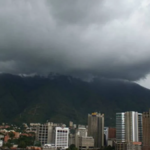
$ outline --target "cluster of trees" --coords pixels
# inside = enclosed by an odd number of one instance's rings
[[[12,139],[9,139],[7,143],[4,144],[3,147],[8,147],[9,148],[13,146],[14,145],[18,145],[18,148],[27,148],[25,147],[30,146],[34,145],[35,137],[36,136],[27,136],[23,135],[21,136],[17,139],[13,138],[15,137],[15,134],[13,132],[9,132],[9,137]]]

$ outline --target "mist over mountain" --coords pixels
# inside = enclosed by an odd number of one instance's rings
[[[150,106],[150,90],[142,87],[135,83],[119,80],[114,80],[103,78],[99,79],[95,79],[90,82],[86,82],[76,78],[69,76],[55,74],[51,74],[46,77],[36,75],[32,76],[21,76],[9,74],[0,74],[0,122],[18,123],[25,122],[46,122],[47,120],[55,122],[63,122],[68,124],[69,120],[73,121],[76,123],[82,124],[87,124],[87,114],[96,111],[100,112],[105,114],[105,126],[115,126],[115,112],[128,111],[132,110],[140,112],[147,111]]]

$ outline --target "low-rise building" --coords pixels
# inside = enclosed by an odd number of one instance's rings
[[[127,144],[127,150],[141,150],[142,146],[142,143],[140,142],[130,142],[128,143]]]
[[[107,146],[115,146],[115,140],[117,139],[111,139],[113,138],[107,140]]]
[[[127,143],[125,142],[115,142],[115,150],[127,150]]]
[[[84,127],[78,127],[80,128],[76,129],[75,134],[75,144],[78,149],[79,147],[79,138],[83,136],[86,137],[87,137],[87,129]]]
[[[113,139],[116,138],[116,128],[109,127],[108,133],[108,137],[109,139]]]
[[[75,145],[75,135],[73,134],[69,134],[69,146],[73,144]]]
[[[84,137],[86,136],[80,136],[79,139],[79,149],[86,148],[86,149],[93,148],[94,148],[94,138],[89,136]]]

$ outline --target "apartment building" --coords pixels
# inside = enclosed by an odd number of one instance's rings
[[[41,124],[38,126],[37,125],[37,129],[36,140],[41,142],[42,145],[46,144],[50,144],[54,143],[54,124],[51,122],[47,122],[49,123]]]
[[[56,127],[55,130],[55,147],[64,149],[68,148],[68,143],[69,145],[68,141],[69,143],[69,128],[64,127],[66,128],[60,127]]]

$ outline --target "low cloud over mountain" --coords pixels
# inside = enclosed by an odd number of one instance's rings
[[[150,65],[150,41],[149,43],[150,35],[150,2],[147,0],[124,0],[120,1],[116,0],[111,1],[109,0],[96,0],[92,1],[90,0],[82,1],[66,0],[62,1],[36,0],[28,1],[30,0],[0,0],[0,71],[17,74],[29,74],[33,73],[42,74],[46,74],[50,72],[55,72],[83,77],[90,76],[97,76],[101,77],[125,79],[134,81],[145,77],[150,71],[149,63]]]

